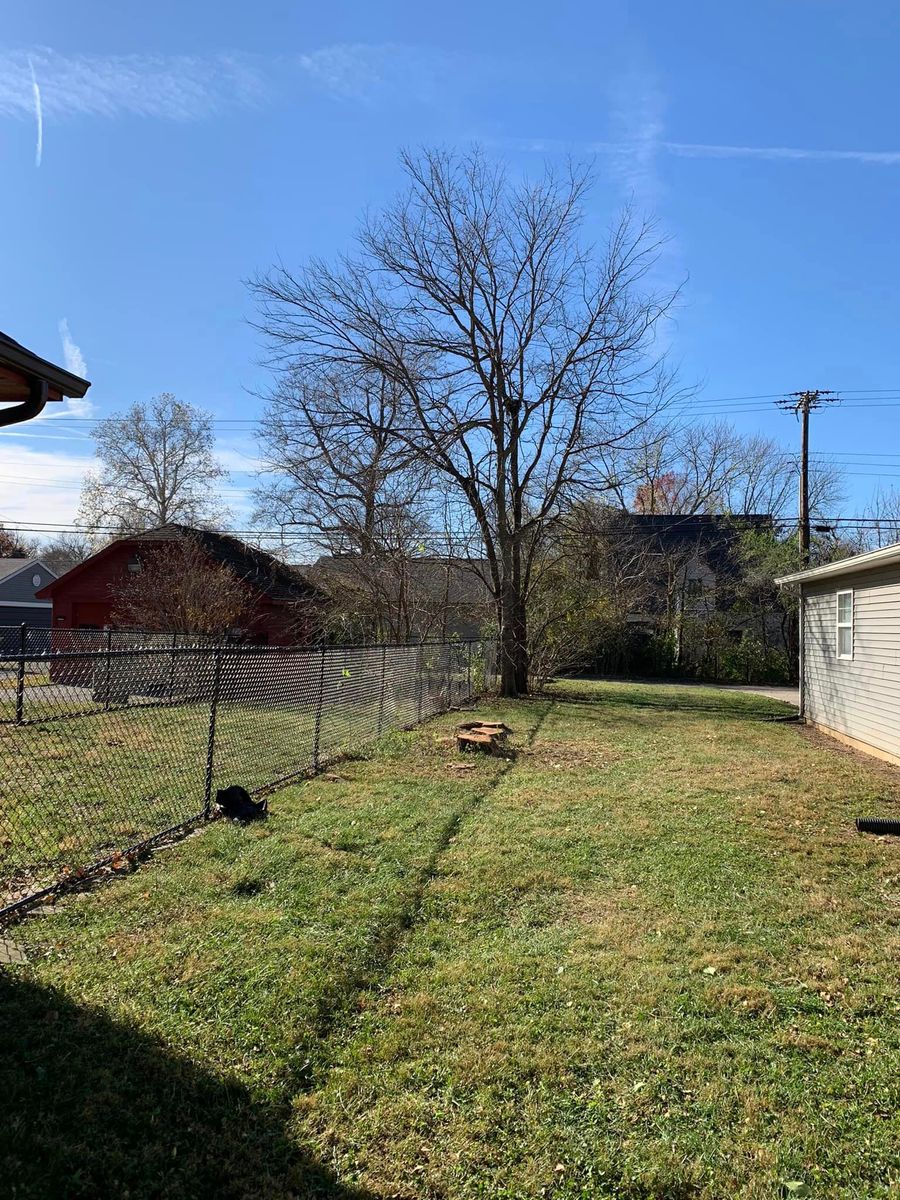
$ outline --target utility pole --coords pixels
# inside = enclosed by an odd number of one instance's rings
[[[840,398],[832,391],[816,390],[807,390],[790,394],[776,403],[786,411],[793,411],[801,422],[801,446],[799,488],[799,517],[798,540],[802,565],[808,564],[810,547],[809,480],[809,417],[811,412],[827,403],[837,402]]]

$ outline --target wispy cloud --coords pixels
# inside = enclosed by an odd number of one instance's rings
[[[31,75],[32,92],[36,122],[36,134],[35,165],[38,169],[41,165],[43,152],[43,115],[41,93],[31,59],[29,58],[28,62]]]
[[[67,318],[62,318],[59,323],[59,330],[62,342],[65,367],[70,372],[82,378],[87,378],[87,365],[81,350],[71,337]]]
[[[265,464],[263,460],[256,456],[247,454],[245,449],[240,446],[223,444],[219,442],[216,449],[216,456],[223,466],[230,472],[236,474],[248,474],[255,475],[264,470]]]
[[[693,158],[753,158],[767,160],[799,160],[858,163],[864,165],[894,166],[900,164],[900,151],[878,151],[777,147],[764,147],[687,143],[666,141],[662,143],[662,149],[675,156]]]
[[[42,412],[25,426],[15,426],[10,435],[17,438],[52,437],[58,440],[80,440],[87,435],[83,432],[58,434],[47,428],[55,421],[67,418],[84,418],[94,416],[94,405],[88,397],[67,399],[49,403]],[[62,347],[62,357],[66,369],[83,378],[87,377],[87,367],[83,353],[71,336],[67,319],[62,318],[58,325]]]
[[[349,43],[267,58],[243,53],[210,55],[63,55],[47,47],[24,51],[0,51],[0,116],[37,117],[40,131],[43,120],[80,116],[105,117],[136,116],[185,122],[203,120],[234,108],[261,104],[296,87],[301,80],[337,98],[366,102],[396,93],[426,102],[445,97],[452,78],[461,78],[465,64],[457,56],[414,45]]]
[[[855,164],[870,166],[900,166],[900,150],[871,151],[867,150],[764,146],[748,146],[721,144],[689,143],[660,140],[654,143],[657,152],[684,158],[735,159],[753,159],[773,161],[813,161]],[[576,144],[562,139],[533,138],[508,140],[504,143],[520,151],[546,154],[579,152],[587,154],[610,155],[628,162],[639,161],[648,157],[648,138],[631,141],[589,141]]]
[[[97,468],[90,432],[64,431],[53,423],[52,416],[0,431],[0,523],[31,525],[46,523],[70,524],[75,521],[79,506],[81,486],[85,473]],[[216,455],[233,474],[220,490],[238,528],[248,528],[254,503],[252,492],[261,463],[238,446],[226,444],[217,445]],[[68,408],[69,415],[85,415]],[[54,410],[62,410],[63,405],[52,405]],[[57,443],[72,443],[70,448]]]
[[[347,98],[358,99],[368,98],[373,91],[384,85],[387,76],[390,72],[391,53],[389,47],[354,44],[338,44],[299,56],[299,66],[311,80],[333,94]]]
[[[0,51],[0,115],[21,116],[34,114],[35,97],[32,82],[39,73],[41,80],[40,94],[43,117],[59,118],[76,115],[111,117],[127,114],[181,121],[202,119],[232,106],[257,102],[266,92],[265,77],[260,64],[245,55],[190,56],[149,56],[143,55],[97,56],[86,55],[66,56],[47,48],[29,52]]]
[[[641,204],[651,207],[657,202],[661,186],[657,170],[657,161],[664,131],[664,98],[653,74],[635,63],[614,78],[611,90],[611,128],[614,139],[603,144],[606,153],[610,154],[613,173]]]
[[[68,523],[73,520],[78,508],[81,484],[85,472],[95,465],[92,457],[45,451],[28,445],[10,431],[0,437],[0,521],[10,524]]]
[[[487,60],[481,56],[463,55],[430,47],[399,43],[343,43],[320,48],[300,56],[297,60],[302,71],[311,82],[335,97],[364,102],[401,97],[420,103],[446,103],[450,97],[455,97],[489,74],[496,78],[502,67],[495,63],[487,70]]]
[[[63,434],[40,418],[27,424],[0,431],[0,523],[31,525],[46,523],[70,524],[75,520],[79,505],[81,485],[85,473],[98,467],[93,455],[90,435],[85,433]],[[233,515],[236,527],[248,528],[253,504],[252,489],[254,476],[261,464],[238,448],[219,445],[216,454],[237,477],[219,489]],[[48,445],[46,440],[79,441],[79,446],[71,452]]]

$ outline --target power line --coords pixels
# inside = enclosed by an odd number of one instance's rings
[[[71,523],[35,522],[19,522],[0,517],[0,524],[5,530],[48,534],[65,533],[75,533],[86,534],[92,532],[122,534],[116,526],[96,526],[88,527]],[[246,536],[276,538],[305,538],[309,536],[307,531],[286,526],[282,529],[238,528],[208,528],[209,532],[224,534],[230,536]],[[815,522],[865,527],[881,524],[894,518],[866,516],[816,514]],[[679,518],[685,523],[690,523],[698,517],[720,516],[724,519],[730,517],[739,522],[749,515],[738,513],[688,513],[682,514],[655,514],[659,516]],[[474,532],[461,532],[457,534],[434,534],[427,540],[434,544],[446,538],[448,543],[478,540],[481,534]],[[785,529],[798,527],[797,519],[793,517],[772,515],[771,522],[773,526]],[[624,536],[633,536],[633,529],[616,530],[605,530],[606,536],[620,532]],[[626,510],[618,510],[624,515],[636,515]]]
[[[753,404],[753,408],[729,410],[723,407],[723,412],[734,411],[768,411],[768,405],[759,402],[784,398],[782,393],[721,397],[697,396],[678,401],[671,407],[690,409],[698,407]],[[900,388],[884,389],[837,389],[830,393],[833,397],[854,396],[847,407],[891,407],[900,406]],[[52,416],[34,423],[34,428],[27,431],[14,429],[8,431],[11,436],[23,437],[37,429],[66,428],[103,423],[116,417],[85,417],[63,416],[57,418]],[[256,417],[242,418],[213,417],[210,423],[214,426],[241,427],[253,428],[266,418],[263,413]]]

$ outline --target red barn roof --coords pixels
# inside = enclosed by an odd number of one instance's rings
[[[282,562],[270,554],[229,535],[170,522],[158,528],[118,539],[83,561],[37,593],[38,599],[51,599],[70,585],[82,574],[106,558],[113,557],[123,546],[136,547],[189,538],[196,540],[211,559],[228,567],[236,577],[258,592],[275,601],[290,601],[324,598],[324,593],[298,568]]]

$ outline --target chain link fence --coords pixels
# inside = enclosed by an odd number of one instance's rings
[[[14,652],[0,641],[0,917],[8,916],[43,893],[129,856],[192,822],[212,815],[216,790],[236,783],[257,795],[314,771],[392,730],[407,728],[467,700],[487,684],[492,661],[489,644],[480,641],[309,648],[185,644],[172,636],[85,630],[95,641],[55,643],[53,650]]]

